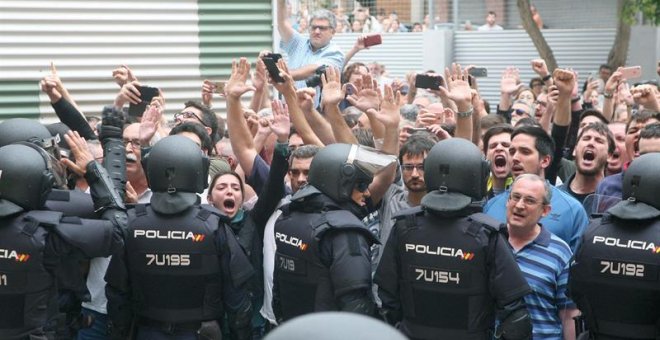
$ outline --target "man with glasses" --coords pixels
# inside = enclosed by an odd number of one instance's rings
[[[423,133],[415,133],[409,137],[407,141],[402,145],[399,154],[399,160],[401,167],[401,175],[404,186],[393,182],[381,200],[382,203],[378,213],[380,221],[380,233],[379,238],[381,245],[385,245],[395,221],[391,218],[400,211],[413,207],[419,206],[422,198],[427,192],[424,176],[424,162],[429,152],[435,143],[431,138],[429,134]],[[373,253],[374,263],[375,268],[382,257],[381,247],[377,246]]]
[[[575,330],[573,318],[578,312],[574,303],[567,295],[568,267],[572,252],[565,242],[547,230],[538,220],[546,216],[552,211],[551,205],[552,187],[543,178],[534,174],[521,174],[514,182],[506,205],[508,241],[517,263],[532,291],[524,297],[532,321],[534,338],[552,338],[575,339]]]
[[[515,129],[511,136],[511,144],[509,150],[512,163],[511,170],[514,179],[521,175],[530,173],[545,178],[545,171],[551,164],[554,151],[554,141],[542,128],[535,126],[522,126]],[[553,186],[552,187],[552,198],[551,202],[553,210],[546,216],[540,220],[546,229],[564,240],[574,251],[588,223],[588,217],[583,207],[575,198]],[[504,223],[506,219],[506,202],[509,196],[509,190],[489,200],[483,209],[485,213]]]
[[[286,0],[278,0],[277,18],[278,20],[278,29],[281,39],[281,43],[280,47],[286,52],[289,58],[287,62],[291,75],[296,82],[296,88],[304,88],[306,85],[304,80],[313,75],[319,67],[324,65],[342,70],[344,62],[344,56],[337,45],[331,42],[335,33],[336,23],[336,19],[333,13],[324,9],[320,9],[311,14],[309,21],[309,38],[305,38],[299,33],[294,30],[288,15]]]

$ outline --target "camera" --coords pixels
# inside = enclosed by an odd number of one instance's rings
[[[327,67],[326,65],[322,65],[316,69],[314,75],[308,77],[305,81],[307,87],[311,87],[314,88],[322,85],[321,78],[321,76],[326,73],[325,72]]]

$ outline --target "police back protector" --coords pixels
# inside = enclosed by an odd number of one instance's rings
[[[181,323],[217,319],[222,316],[222,288],[216,236],[220,219],[211,209],[196,206],[175,215],[167,215],[157,214],[148,204],[136,206],[129,216],[130,221],[125,243],[130,273],[136,314],[146,318],[167,323]]]
[[[275,229],[275,237],[277,248],[275,259],[275,278],[278,288],[281,311],[283,319],[287,320],[300,315],[320,311],[332,311],[339,310],[334,293],[350,287],[333,287],[328,266],[321,261],[319,242],[325,233],[334,229],[353,230],[363,232],[366,237],[373,237],[358,218],[346,210],[336,210],[313,213],[308,213],[297,211],[289,211],[287,206]]]
[[[494,299],[489,295],[488,259],[492,252],[489,242],[491,232],[496,237],[498,224],[491,221],[482,214],[475,214],[483,219],[471,217],[461,217],[440,219],[417,208],[417,214],[397,218],[397,250],[400,261],[400,294],[403,316],[401,327],[405,334],[426,339],[436,338],[449,339],[485,339],[489,330],[494,326],[495,314]]]
[[[28,333],[45,325],[49,317],[56,312],[57,304],[53,299],[57,296],[52,275],[44,268],[44,250],[48,233],[43,227],[48,225],[55,226],[59,221],[62,214],[51,212],[41,212],[47,215],[43,224],[32,216],[35,212],[30,212],[16,217],[2,220],[0,230],[0,339]]]
[[[585,234],[570,271],[570,284],[571,294],[582,311],[590,331],[598,336],[609,336],[630,339],[660,339],[660,220],[644,220],[625,221],[606,214],[602,219],[594,220]]]

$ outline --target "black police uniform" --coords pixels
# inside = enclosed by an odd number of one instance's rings
[[[117,339],[128,338],[137,327],[137,339],[175,337],[179,339],[218,338],[221,332],[218,321],[226,311],[233,339],[250,339],[251,304],[244,286],[253,273],[249,260],[227,225],[228,218],[212,207],[200,207],[197,192],[202,192],[207,185],[208,159],[190,139],[180,136],[169,136],[159,141],[143,159],[150,188],[153,192],[150,205],[137,205],[129,214],[129,229],[125,237],[125,251],[113,255],[105,277],[111,336]]]
[[[396,157],[383,154],[376,150],[364,146],[335,143],[320,149],[311,161],[307,184],[293,196],[289,205],[285,207],[274,228],[277,248],[274,267],[273,310],[278,321],[285,321],[298,315],[321,311],[347,311],[370,315],[376,313],[371,289],[371,245],[379,242],[360,219],[366,215],[364,209],[353,200],[354,189],[365,193],[375,174],[396,162]]]
[[[524,297],[530,290],[502,236],[499,232],[499,223],[484,214],[475,214],[463,217],[441,218],[418,207],[401,212],[386,244],[382,258],[373,281],[379,286],[379,296],[390,323],[400,322],[400,329],[411,338],[422,339],[486,339],[491,335],[495,320],[495,309],[509,304]]]
[[[489,167],[476,146],[465,139],[455,138],[436,143],[425,160],[425,180],[429,193],[424,196],[420,206],[403,211],[398,214],[374,278],[382,304],[382,312],[389,323],[399,326],[403,333],[414,339],[488,339],[494,335],[509,339],[528,339],[531,335],[531,322],[522,298],[531,291],[499,229],[501,224],[481,213],[480,201],[486,194],[486,180]],[[499,329],[493,332],[496,316],[501,322]]]
[[[283,214],[275,224],[275,238],[277,247],[274,270],[273,307],[277,319],[285,321],[299,315],[321,311],[347,311],[369,314],[373,313],[374,309],[371,293],[370,246],[377,241],[362,222],[353,214],[313,187],[309,184],[298,192],[315,191],[312,195],[295,201],[297,194],[288,206],[283,207]]]
[[[245,325],[249,334],[249,304],[246,292],[236,288],[243,286],[253,273],[252,267],[226,224],[227,218],[214,208],[194,206],[174,216],[155,213],[150,205],[137,205],[134,210],[129,211],[129,225],[124,253],[113,256],[106,275],[108,304],[108,313],[118,337],[127,336],[132,320],[138,326],[159,330],[166,334],[172,334],[199,331],[203,321],[221,320],[226,307],[230,319],[230,328],[237,324],[231,324],[237,318],[248,319]],[[247,330],[233,329],[234,334],[242,332]]]
[[[105,220],[90,220],[64,216],[59,212],[31,210],[32,207],[42,205],[54,181],[54,175],[49,167],[39,174],[39,178],[32,178],[25,167],[18,170],[21,174],[17,177],[3,163],[0,181],[0,256],[0,339],[52,338],[55,326],[49,323],[58,312],[55,276],[63,259],[80,259],[110,255],[122,246],[122,234],[126,224],[126,214],[106,171],[97,162],[90,162],[87,166],[86,179],[91,185],[95,206]],[[11,145],[0,148],[0,158],[11,156],[29,159],[34,156],[34,150],[38,150],[41,167],[49,162],[47,153],[36,146],[27,143],[23,145]],[[25,184],[33,193],[19,194],[2,193],[3,188],[7,189],[6,182],[17,181],[19,177],[31,183]],[[14,202],[7,195],[17,195],[32,198]],[[18,160],[9,160],[10,164]]]
[[[610,208],[602,218],[593,220],[584,235],[580,246],[576,252],[569,276],[569,293],[582,312],[588,331],[582,334],[579,338],[604,339],[660,339],[660,197],[657,193],[660,189],[660,175],[657,167],[660,162],[660,153],[650,153],[633,160],[623,177],[623,195],[624,200]]]

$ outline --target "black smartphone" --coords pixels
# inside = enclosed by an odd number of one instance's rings
[[[268,72],[270,76],[275,82],[280,83],[284,83],[285,79],[279,75],[280,72],[278,68],[275,60],[269,57],[263,57],[262,59],[264,62],[266,66]]]
[[[421,88],[437,90],[442,86],[444,86],[444,79],[439,75],[432,75],[434,76],[423,74],[417,74],[415,81],[415,88]]]
[[[470,75],[476,78],[482,78],[487,77],[487,68],[483,67],[474,67],[469,70],[469,75]]]
[[[264,57],[273,59],[277,64],[278,60],[282,58],[282,55],[278,53],[269,53],[265,55],[264,56]]]
[[[158,88],[146,86],[136,86],[136,87],[140,93],[141,102],[138,104],[130,104],[128,112],[129,116],[137,117],[141,117],[145,111],[148,104],[152,101],[153,97],[158,96],[159,92]]]

